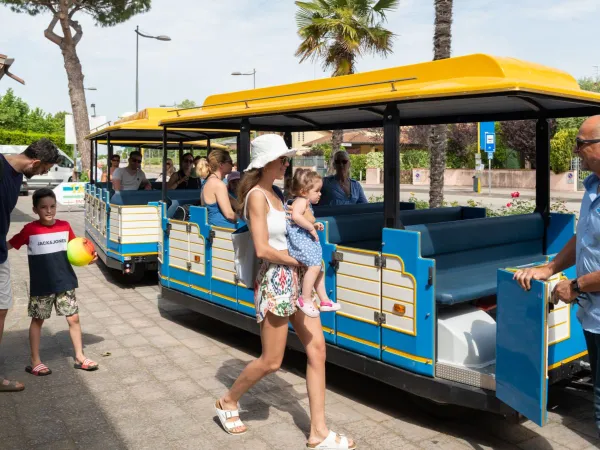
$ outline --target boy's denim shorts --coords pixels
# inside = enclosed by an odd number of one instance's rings
[[[71,316],[78,313],[78,305],[76,297],[75,290],[70,290],[62,293],[42,296],[31,296],[28,305],[28,316],[34,318],[44,320],[51,318],[52,307],[54,306],[58,316]]]

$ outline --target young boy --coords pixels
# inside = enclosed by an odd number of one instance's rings
[[[56,198],[53,191],[46,188],[35,190],[33,197],[33,212],[39,216],[39,220],[26,224],[21,231],[8,242],[8,249],[17,249],[27,244],[30,278],[30,297],[28,307],[28,314],[32,319],[29,332],[31,353],[31,366],[27,366],[25,370],[35,376],[48,376],[53,372],[41,362],[39,351],[42,325],[45,319],[49,319],[54,305],[57,314],[66,316],[75,353],[75,368],[89,371],[98,369],[98,365],[84,356],[82,344],[82,336],[78,312],[78,305],[74,291],[78,286],[78,281],[73,269],[67,258],[67,243],[76,237],[68,222],[55,219],[56,211]]]

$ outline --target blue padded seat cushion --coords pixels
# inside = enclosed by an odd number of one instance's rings
[[[543,247],[544,224],[541,214],[524,215],[478,219],[445,223],[413,225],[406,229],[421,232],[421,256],[436,259],[435,290],[437,303],[451,304],[474,300],[495,293],[497,284],[497,269],[516,266],[544,260]]]
[[[428,257],[474,249],[533,240],[542,240],[544,232],[544,224],[541,214],[528,214],[511,216],[476,219],[443,223],[429,223],[407,226],[407,230],[419,231],[421,235],[421,257]]]
[[[154,202],[162,200],[162,195],[160,191],[145,191],[119,191],[114,194],[110,202],[117,205],[146,205],[150,202]]]
[[[374,250],[381,249],[383,222],[383,212],[370,212],[372,213],[338,215],[334,216],[317,217],[319,221],[325,221],[329,222],[328,235],[328,242],[345,246]],[[406,224],[458,221],[462,220],[464,207],[446,207],[437,209],[417,210],[406,210],[400,211],[400,219]]]
[[[383,202],[378,202],[376,203],[370,203],[346,205],[332,205],[316,206],[314,207],[315,217],[322,217],[336,215],[336,216],[350,214],[357,214],[383,212]],[[415,209],[415,204],[411,202],[399,202],[401,212],[402,211]]]
[[[383,213],[367,213],[363,214],[321,217],[319,221],[328,222],[328,242],[330,243],[350,246],[350,242],[362,249],[360,243],[366,241],[378,241],[381,247],[381,239],[383,223]]]

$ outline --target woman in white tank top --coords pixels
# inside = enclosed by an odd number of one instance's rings
[[[351,439],[328,430],[325,419],[325,341],[319,317],[311,318],[296,310],[295,304],[300,290],[302,276],[305,270],[297,261],[288,254],[286,236],[286,214],[282,200],[273,188],[274,181],[283,179],[290,158],[295,152],[288,149],[280,135],[268,134],[257,137],[251,144],[251,161],[239,186],[240,213],[248,223],[258,258],[263,261],[254,285],[256,316],[261,328],[262,354],[245,368],[228,392],[216,402],[215,409],[223,427],[229,434],[242,434],[248,430],[239,418],[238,401],[247,391],[265,376],[278,370],[283,359],[290,321],[305,348],[308,359],[306,379],[310,405],[311,427],[307,448],[352,449],[357,447]],[[288,442],[281,446],[289,446]]]

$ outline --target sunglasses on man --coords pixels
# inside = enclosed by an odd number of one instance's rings
[[[142,160],[140,159],[136,159],[132,158],[131,157],[130,162],[140,164],[142,163]]]
[[[578,150],[585,145],[590,144],[600,143],[600,139],[584,139],[576,138],[575,141],[575,145],[577,150]]]

